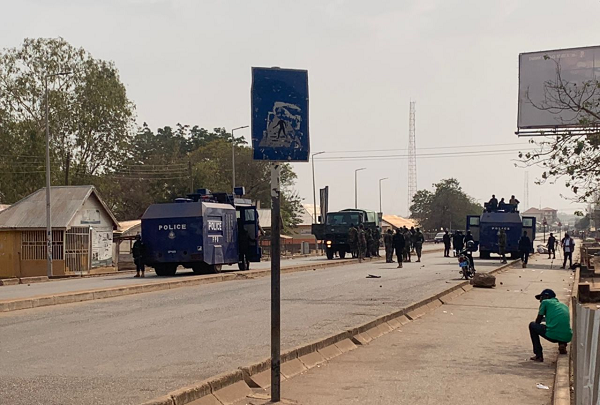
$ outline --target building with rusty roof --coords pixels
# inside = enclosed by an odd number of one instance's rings
[[[93,186],[64,186],[51,188],[51,212],[53,275],[85,274],[94,268],[112,266],[114,253],[113,244],[113,230],[118,229],[118,222]],[[46,275],[47,252],[46,243],[46,195],[44,187],[0,212],[0,278],[37,276]]]

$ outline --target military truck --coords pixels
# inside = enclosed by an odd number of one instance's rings
[[[381,231],[380,226],[380,219],[378,215],[375,211],[360,209],[346,209],[336,212],[327,213],[324,223],[312,224],[312,232],[315,236],[317,240],[322,240],[325,245],[325,249],[326,255],[329,260],[333,259],[336,251],[341,259],[345,258],[346,254],[351,253],[351,249],[349,241],[349,230],[352,225],[356,227],[363,223],[365,229],[370,229],[380,235]],[[318,222],[323,222],[321,217]]]

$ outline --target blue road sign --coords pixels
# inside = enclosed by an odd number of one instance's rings
[[[254,68],[252,70],[252,89],[251,93],[252,115],[252,143],[255,160],[284,161],[308,161],[310,150],[308,116],[308,72],[304,70],[298,70],[274,68]]]

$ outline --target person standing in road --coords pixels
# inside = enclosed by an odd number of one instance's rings
[[[132,248],[132,253],[134,261],[136,268],[136,275],[133,277],[145,277],[145,263],[144,265],[145,246],[143,242],[142,243],[141,235],[137,234],[135,238],[135,241]]]
[[[449,234],[448,230],[446,230],[444,236],[443,234],[444,252],[444,257],[450,257],[451,238]]]
[[[498,235],[498,247],[499,253],[502,257],[502,264],[506,264],[507,262],[505,255],[506,253],[506,249],[507,237],[504,228],[501,228]]]
[[[358,257],[357,247],[358,237],[358,231],[354,224],[351,224],[348,233],[348,239],[352,257],[354,258]]]
[[[538,362],[543,362],[543,349],[540,340],[540,336],[553,343],[558,343],[560,354],[567,354],[567,344],[571,341],[573,333],[570,326],[570,317],[568,307],[557,299],[553,290],[549,289],[544,289],[541,294],[534,296],[540,301],[540,305],[536,321],[529,324],[530,335],[533,347],[534,356],[529,359]],[[545,317],[546,324],[541,324]]]
[[[523,234],[518,243],[518,247],[520,254],[520,255],[522,262],[522,268],[526,268],[528,263],[528,259],[531,249],[531,241],[529,237],[527,235],[527,231],[524,231]]]
[[[367,247],[367,241],[363,224],[360,224],[359,227],[357,234],[357,255],[360,263],[364,259]]]
[[[572,255],[575,247],[575,243],[572,237],[567,233],[565,233],[565,237],[562,239],[561,244],[563,251],[564,255],[564,259],[562,269],[565,269],[566,265],[567,259],[569,259],[569,263],[570,269],[572,266]]]
[[[405,245],[404,249],[405,255],[404,253],[406,263],[407,262],[411,262],[411,236],[412,236],[410,232],[406,227],[403,236],[404,234],[405,240]]]
[[[238,244],[239,256],[238,261],[240,270],[249,270],[250,268],[249,256],[250,246],[250,236],[248,232],[241,221],[238,224]]]
[[[398,269],[403,267],[402,263],[403,257],[406,251],[405,246],[406,248],[406,241],[405,236],[398,227],[395,234],[393,237],[393,242],[394,248],[396,252],[398,263]]]
[[[464,238],[460,231],[457,230],[454,235],[453,238],[453,243],[455,251],[455,256],[458,257],[461,250],[463,249],[464,245]]]
[[[549,255],[548,259],[556,259],[555,251],[557,242],[555,237],[554,236],[551,232],[547,242],[548,253]]]
[[[414,238],[414,245],[417,256],[417,262],[421,262],[422,248],[422,246],[425,241],[424,235],[423,234],[420,230],[420,228],[416,228],[416,230]]]
[[[384,235],[384,244],[386,255],[386,263],[393,263],[394,241],[393,243],[394,236],[393,232],[390,228]]]
[[[415,251],[416,231],[414,227],[411,227],[410,230],[410,246],[409,246],[411,253],[415,252]]]
[[[365,229],[365,235],[367,243],[366,246],[366,252],[365,257],[372,257],[373,245],[373,240],[372,231],[370,228],[366,228],[368,229]]]

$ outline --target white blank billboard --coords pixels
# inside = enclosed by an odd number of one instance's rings
[[[547,128],[560,128],[578,126],[580,118],[586,118],[594,122],[595,120],[587,114],[561,108],[555,98],[558,92],[548,86],[548,83],[558,83],[558,67],[562,83],[574,89],[586,82],[598,80],[600,76],[600,46],[590,47],[523,53],[519,55],[519,86],[518,129]],[[543,108],[556,107],[549,110]],[[600,94],[599,89],[594,90]],[[567,96],[563,92],[562,96]]]

